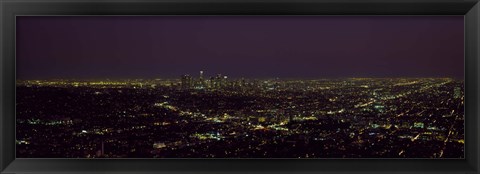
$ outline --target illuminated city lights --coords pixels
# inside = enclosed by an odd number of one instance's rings
[[[305,80],[259,79],[233,78],[219,74],[209,78],[205,70],[196,76],[184,75],[177,79],[83,81],[63,80],[29,80],[17,82],[17,158],[42,157],[93,158],[306,158],[464,158],[464,82],[447,78],[360,78]]]

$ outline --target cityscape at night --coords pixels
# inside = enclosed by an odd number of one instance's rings
[[[16,158],[146,158],[150,159],[195,158],[356,158],[426,158],[430,159],[465,158],[465,121],[464,42],[464,16],[233,16],[16,16],[16,68]]]
[[[264,79],[232,79],[220,74],[208,78],[202,70],[198,76],[184,75],[177,79],[128,80],[118,81],[89,81],[55,80],[19,81],[17,89],[17,157],[118,158],[370,158],[374,157],[391,158],[464,158],[464,82],[447,78],[363,78],[300,80]]]

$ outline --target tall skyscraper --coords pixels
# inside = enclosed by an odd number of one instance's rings
[[[204,71],[200,71],[199,80],[199,87],[202,89],[206,87],[206,82],[205,84],[206,80],[204,78]]]
[[[220,88],[222,85],[222,75],[221,74],[217,74],[217,76],[215,78],[215,84],[216,88]]]
[[[184,89],[190,89],[192,86],[192,77],[190,75],[186,74],[187,75],[183,75],[181,79],[181,88]]]
[[[222,83],[223,86],[222,87],[228,86],[227,79],[228,77],[227,76],[223,76]]]

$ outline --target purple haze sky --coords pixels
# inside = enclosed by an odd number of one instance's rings
[[[447,77],[464,78],[464,23],[463,16],[140,16],[86,16],[82,17],[66,16],[22,16],[17,18],[17,79],[85,78],[89,79],[120,78],[165,78],[180,77],[183,73],[198,76],[199,70],[204,70],[207,77],[219,73],[233,77],[241,77],[320,78],[357,77]]]

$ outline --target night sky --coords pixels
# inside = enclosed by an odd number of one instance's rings
[[[283,78],[303,78],[382,77],[445,77],[464,78],[464,23],[463,16],[139,16],[86,16],[82,17],[66,16],[22,16],[17,18],[17,79],[44,79],[63,78],[86,79],[159,78],[179,78],[183,73],[198,76],[199,70],[204,70],[206,76],[213,76],[218,73],[231,77],[262,78],[276,77]]]

